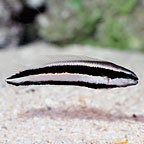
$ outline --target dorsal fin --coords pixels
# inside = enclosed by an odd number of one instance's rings
[[[29,68],[33,68],[40,67],[50,64],[57,63],[57,62],[72,61],[79,61],[83,60],[90,61],[97,61],[97,59],[91,58],[86,56],[76,55],[44,55],[37,58],[36,56],[31,62],[31,65],[30,63],[25,65],[26,66]]]

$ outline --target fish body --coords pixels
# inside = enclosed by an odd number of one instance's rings
[[[42,66],[22,71],[6,79],[7,83],[18,86],[25,85],[45,85],[49,84],[56,85],[67,85],[84,86],[90,88],[98,89],[99,88],[106,88],[125,87],[138,84],[138,78],[135,73],[123,67],[122,67],[110,62],[97,60],[93,59],[86,59],[82,58],[84,59],[71,59],[55,61]]]

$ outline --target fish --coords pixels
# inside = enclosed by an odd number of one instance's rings
[[[50,57],[51,61],[45,64],[31,68],[21,71],[7,78],[6,81],[9,85],[10,84],[17,86],[39,85],[71,85],[85,87],[94,89],[111,88],[125,87],[135,85],[138,83],[138,78],[136,74],[135,73],[128,69],[108,61],[98,60],[97,59],[83,56],[72,56],[66,55],[68,56],[61,56],[61,58],[56,60],[54,56]]]

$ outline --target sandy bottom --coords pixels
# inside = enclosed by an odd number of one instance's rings
[[[73,45],[66,48],[58,48],[54,46],[41,43],[36,43],[36,44],[25,47],[18,50],[14,49],[5,51],[0,51],[0,129],[0,144],[144,144],[144,55],[136,52],[127,52],[115,51],[111,49],[103,49],[86,46]],[[9,76],[14,73],[24,69],[31,64],[36,65],[43,63],[40,58],[48,54],[70,54],[85,55],[101,59],[110,61],[128,68],[135,72],[139,78],[139,85],[124,88],[104,90],[96,90],[82,87],[70,86],[39,86],[17,87],[6,84],[4,80]]]

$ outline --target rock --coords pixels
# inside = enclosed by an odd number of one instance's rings
[[[144,15],[143,17],[144,9],[144,0],[108,0],[110,1],[104,0],[59,0],[61,1],[55,0],[4,0],[0,2],[0,11],[4,12],[0,14],[0,48],[11,46],[21,45],[26,44],[35,40],[41,38],[46,41],[58,44],[79,43],[84,43],[94,45],[99,45],[103,47],[112,47],[122,49],[129,49],[144,50]]]
[[[117,10],[115,11],[117,14],[116,16],[113,12],[106,14],[107,15],[103,17],[103,21],[98,27],[96,32],[95,33],[95,39],[99,45],[106,47],[114,47],[122,49],[127,49],[144,50],[144,35],[143,31],[144,27],[144,20],[143,22],[144,16],[143,17],[144,10],[143,6],[137,5],[134,10],[131,7],[131,14],[130,11],[130,7],[129,5],[129,10],[125,11],[127,10],[124,11],[124,8],[121,12],[117,7]]]
[[[19,44],[24,44],[34,40],[38,37],[37,34],[37,25],[35,22],[36,16],[45,11],[46,7],[43,0],[34,0],[36,1],[31,0],[27,1],[28,0],[2,0],[4,1],[0,1],[0,11],[3,13],[0,13],[0,48],[9,47],[15,46]]]
[[[143,47],[144,36],[143,31],[143,11],[144,13],[143,4],[143,0],[126,0],[128,1],[122,0],[108,0],[110,1],[104,0],[93,0],[89,1],[85,0],[63,0],[59,1],[55,0],[46,0],[49,6],[49,10],[45,14],[38,17],[39,29],[39,35],[44,39],[50,42],[59,44],[76,42],[89,44],[100,45],[106,47],[111,47],[123,49],[136,49],[141,50]],[[141,8],[141,13],[140,11]]]
[[[45,0],[23,0],[22,2],[21,0],[22,7],[20,11],[16,13],[13,17],[13,20],[22,25],[23,29],[19,43],[19,45],[23,45],[33,41],[37,39],[38,37],[38,30],[37,23],[35,21],[38,15],[42,13],[46,10],[46,5],[44,1]]]
[[[8,1],[4,0],[6,1],[0,1],[0,12],[1,10],[0,17],[0,48],[8,47],[9,45],[13,46],[11,45],[16,45],[18,41],[19,34],[21,30],[21,27],[19,25],[15,25],[11,20],[11,14],[13,13],[11,13],[15,8],[15,11],[19,10],[21,6],[18,1],[19,0],[15,0],[11,1],[7,0]]]
[[[80,40],[84,37],[85,37],[94,31],[95,27],[100,19],[101,17],[101,13],[99,8],[97,4],[97,1],[93,0],[89,1],[85,0],[81,1],[82,0],[63,0],[59,1],[55,0],[48,0],[49,10],[46,14],[40,17],[39,17],[38,21],[40,26],[39,31],[40,36],[46,40],[50,41],[51,42],[66,42],[69,40],[79,39]]]

